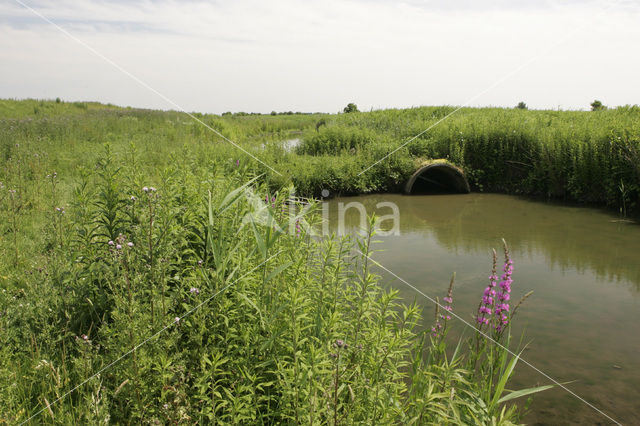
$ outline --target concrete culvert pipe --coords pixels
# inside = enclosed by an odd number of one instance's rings
[[[446,162],[433,162],[428,164],[424,164],[418,168],[407,182],[404,189],[405,194],[433,194],[456,193],[470,193],[470,187],[464,173],[458,168]]]

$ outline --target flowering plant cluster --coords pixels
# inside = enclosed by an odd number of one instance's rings
[[[110,248],[114,248],[119,251],[123,249],[123,245],[125,245],[129,248],[133,248],[134,247],[134,243],[130,241],[129,242],[125,241],[128,239],[123,234],[119,234],[115,241],[111,240],[109,240],[107,244]]]
[[[443,305],[436,303],[436,320],[435,324],[431,329],[431,333],[434,338],[438,338],[444,336],[447,326],[449,320],[451,320],[451,315],[450,315],[453,310],[452,304],[453,302],[452,294],[454,281],[455,281],[455,272],[451,279],[447,294],[443,299],[445,304]],[[440,313],[440,308],[444,309],[444,313]]]
[[[498,285],[497,266],[497,253],[493,250],[493,265],[491,274],[489,277],[489,283],[485,289],[482,298],[476,318],[477,326],[479,330],[486,325],[494,330],[498,333],[502,333],[506,329],[510,322],[510,307],[509,303],[511,290],[513,267],[513,262],[510,256],[508,248],[505,242],[504,247],[504,257],[503,274]]]

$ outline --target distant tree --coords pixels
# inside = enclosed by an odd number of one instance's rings
[[[277,113],[276,111],[271,111],[270,115],[274,116],[278,114]]]
[[[516,108],[519,109],[527,110],[528,108],[525,102],[522,101],[517,104]]]
[[[354,103],[349,103],[343,110],[344,113],[359,112],[356,104]]]
[[[233,114],[229,111],[225,112],[224,113],[223,111],[222,116],[228,116]]]
[[[60,102],[61,104],[61,100],[58,96],[55,101],[55,102],[59,104]]]
[[[602,104],[602,102],[598,100],[593,100],[595,101],[590,104],[592,112],[593,111],[606,110],[607,108],[606,106]]]

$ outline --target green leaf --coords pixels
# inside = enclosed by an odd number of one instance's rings
[[[501,377],[494,390],[494,395],[490,405],[495,406],[498,402],[498,400],[503,392],[507,382],[512,373],[521,353],[520,353],[511,359]]]
[[[263,175],[255,177],[243,185],[228,193],[218,207],[217,210],[218,213],[221,214],[234,204],[241,196],[244,190],[255,181]]]
[[[497,402],[499,404],[524,396],[540,392],[553,388],[556,385],[545,385],[543,386],[529,388],[511,392],[507,395],[499,399]]]
[[[269,273],[269,274],[265,279],[264,284],[268,283],[271,279],[278,275],[289,267],[293,262],[292,263],[291,261],[279,266]]]
[[[263,260],[267,258],[267,247],[265,242],[259,231],[256,226],[255,222],[252,220],[251,222],[252,228],[254,232],[255,237],[257,246],[262,256]]]

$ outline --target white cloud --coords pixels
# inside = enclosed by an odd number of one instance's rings
[[[345,1],[332,0],[307,2],[291,0],[272,2],[245,0],[229,2],[127,1],[91,2],[61,0],[54,2],[33,2],[34,8],[188,110],[215,112],[238,110],[267,112],[273,110],[338,111],[345,103],[354,101],[362,108],[463,103],[529,59],[542,53],[541,57],[502,84],[475,100],[472,104],[512,106],[522,99],[533,107],[585,108],[596,97],[611,105],[640,103],[640,86],[635,82],[640,60],[635,53],[640,37],[637,8],[624,1],[602,13],[604,2],[507,1],[470,2],[365,0]],[[0,97],[61,97],[68,100],[83,99],[144,107],[171,108],[167,103],[94,55],[24,8],[10,0],[0,4]],[[583,28],[567,41],[546,52],[576,28]]]

